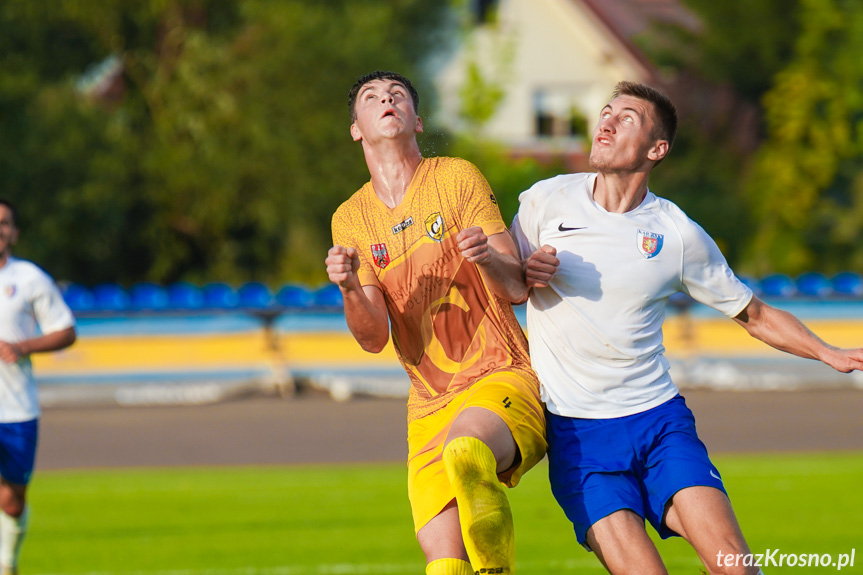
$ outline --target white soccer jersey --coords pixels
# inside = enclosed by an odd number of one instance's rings
[[[667,298],[679,290],[733,318],[749,304],[753,293],[733,273],[713,240],[676,205],[649,192],[637,209],[621,214],[608,212],[592,199],[596,173],[562,175],[538,183],[520,195],[520,209],[511,228],[523,260],[545,243],[556,248],[561,265],[547,288],[532,289],[527,308],[527,327],[532,364],[542,384],[542,397],[551,413],[571,417],[598,419],[626,416],[648,410],[674,397],[679,392],[669,376],[664,352],[662,328]]]
[[[36,337],[41,333],[50,333],[74,326],[74,318],[52,279],[37,266],[27,261],[9,257],[5,265],[0,270],[0,340],[13,343]],[[29,356],[20,358],[16,363],[10,364],[0,361],[0,422],[6,423],[31,420],[39,416],[37,390]]]

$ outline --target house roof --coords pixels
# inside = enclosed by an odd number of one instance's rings
[[[648,31],[654,23],[676,24],[694,30],[700,26],[696,16],[678,0],[569,0],[581,5],[594,15],[631,53],[644,66],[651,71],[656,69],[634,40],[638,35]]]

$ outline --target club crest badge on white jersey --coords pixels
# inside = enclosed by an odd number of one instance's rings
[[[646,259],[650,259],[659,254],[662,248],[663,244],[664,235],[639,229],[637,233],[637,246],[640,252]]]
[[[17,289],[15,284],[12,284],[4,286],[3,291],[3,293],[9,298],[13,298],[16,293]]]

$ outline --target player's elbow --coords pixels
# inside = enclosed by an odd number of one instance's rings
[[[361,333],[355,333],[355,338],[363,350],[370,353],[380,353],[386,346],[389,340],[389,333],[388,329],[374,329],[376,330],[365,331]]]
[[[519,305],[523,304],[528,300],[530,291],[526,286],[525,289],[513,295],[513,298],[510,300],[513,305]]]
[[[377,340],[361,341],[359,342],[363,350],[367,352],[376,354],[382,352],[388,342],[388,338],[382,340],[375,339]]]
[[[66,348],[70,346],[75,343],[77,336],[76,329],[73,327],[69,327],[59,332],[56,340],[56,350],[61,350]]]

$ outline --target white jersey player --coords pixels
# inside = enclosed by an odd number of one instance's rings
[[[17,573],[18,556],[27,525],[26,491],[33,469],[37,444],[39,407],[30,358],[30,354],[60,350],[72,344],[76,337],[74,318],[52,279],[34,264],[12,257],[11,250],[18,237],[14,205],[0,198],[0,574],[7,575]]]
[[[747,555],[749,551],[720,478],[695,430],[694,418],[670,378],[661,339],[666,299],[680,290],[730,316],[751,335],[780,350],[821,361],[844,373],[863,368],[863,349],[844,350],[825,344],[790,314],[765,304],[734,276],[712,239],[674,204],[653,195],[648,188],[649,172],[667,155],[676,133],[677,113],[669,99],[649,86],[622,81],[599,116],[589,160],[596,173],[563,176],[542,182],[520,195],[521,206],[512,229],[525,265],[526,280],[531,289],[528,306],[528,331],[532,364],[540,380],[547,407],[549,474],[553,493],[574,526],[578,541],[594,552],[611,573],[666,573],[665,566],[644,528],[647,519],[663,538],[680,535],[693,546],[709,573],[758,573],[758,567],[717,565],[717,554]]]

